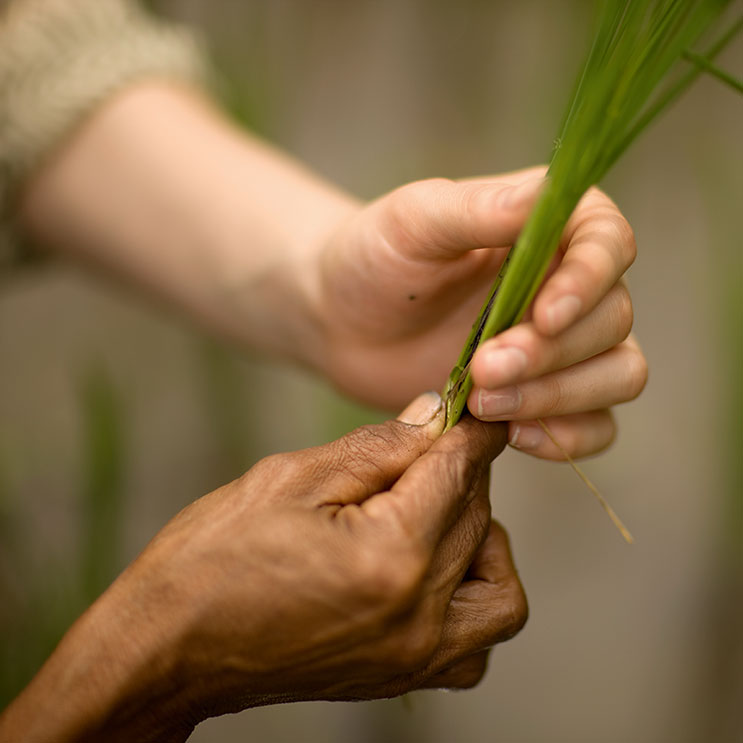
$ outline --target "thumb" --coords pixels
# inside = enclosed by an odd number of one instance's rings
[[[408,237],[403,246],[406,254],[415,259],[453,259],[474,248],[505,248],[514,244],[540,192],[544,178],[532,177],[513,182],[487,179],[459,182],[442,179],[434,179],[410,184],[389,195],[398,201],[392,205],[392,213],[399,223],[399,228]]]
[[[315,449],[322,474],[322,494],[336,504],[360,503],[376,493],[389,489],[411,465],[415,461],[426,452],[441,434],[444,427],[444,407],[441,397],[435,392],[427,392],[412,401],[397,419],[380,424],[363,426],[330,443]]]
[[[411,425],[420,426],[427,435],[433,440],[437,439],[443,431],[445,422],[443,401],[438,393],[434,391],[429,391],[416,397],[397,417],[397,421]]]

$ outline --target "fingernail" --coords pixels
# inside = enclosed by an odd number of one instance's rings
[[[478,392],[477,404],[478,410],[478,418],[485,420],[496,418],[505,415],[516,412],[521,406],[521,394],[518,388],[513,386],[494,391],[480,389]]]
[[[528,450],[536,449],[542,443],[544,436],[543,432],[538,427],[527,424],[515,424],[514,432],[508,444],[517,449]]]
[[[525,371],[528,361],[526,354],[522,349],[515,347],[498,347],[491,350],[485,350],[484,360],[488,370],[488,386],[492,389],[500,387],[513,381]]]
[[[534,194],[540,181],[544,180],[540,178],[532,178],[516,186],[511,186],[504,189],[499,196],[497,203],[499,207],[506,209],[513,209],[519,206],[524,202],[529,200]]]
[[[433,421],[442,409],[443,401],[439,394],[433,390],[422,394],[410,403],[398,416],[397,420],[403,423],[414,425],[423,426]]]
[[[580,298],[574,295],[566,295],[555,301],[551,305],[547,310],[547,322],[550,332],[555,333],[562,331],[572,323],[577,317],[581,309],[582,304]]]

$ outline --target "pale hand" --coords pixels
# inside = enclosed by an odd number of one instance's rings
[[[424,389],[441,389],[509,247],[513,244],[539,191],[543,169],[532,170],[460,182],[437,179],[408,184],[358,211],[335,231],[319,256],[317,275],[310,275],[309,292],[326,339],[323,370],[343,391],[373,404],[393,408]],[[562,453],[545,437],[535,419],[543,418],[568,452],[577,457],[596,453],[612,442],[616,429],[608,407],[635,398],[645,385],[648,367],[631,331],[633,307],[621,277],[636,256],[633,231],[611,200],[595,188],[582,199],[567,227],[557,259],[530,312],[527,321],[487,342],[476,355],[472,367],[475,387],[468,401],[471,413],[483,420],[510,420],[509,441],[518,448],[544,458],[562,458]]]

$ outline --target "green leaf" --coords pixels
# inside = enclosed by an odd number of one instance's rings
[[[567,221],[585,191],[599,181],[638,135],[694,81],[700,71],[697,67],[674,82],[669,82],[673,69],[686,53],[722,14],[731,0],[605,0],[593,42],[566,113],[549,168],[544,189],[508,258],[502,267],[444,390],[448,430],[459,420],[473,385],[469,368],[474,353],[485,340],[519,322],[535,296],[558,246]],[[740,31],[743,19],[739,19],[710,49],[704,58],[707,63]]]

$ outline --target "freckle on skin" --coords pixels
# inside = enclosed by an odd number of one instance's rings
[[[408,300],[412,301],[416,300],[417,296],[413,294],[409,294],[411,295],[408,295]]]

